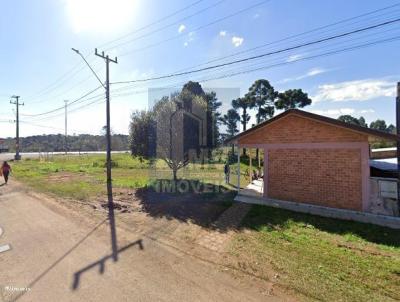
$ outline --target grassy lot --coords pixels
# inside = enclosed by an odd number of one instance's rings
[[[24,159],[18,162],[13,162],[13,176],[35,189],[44,192],[51,193],[64,198],[72,198],[83,200],[97,196],[104,196],[105,192],[106,175],[105,170],[105,155],[82,155],[80,156],[56,156],[43,159]],[[150,166],[148,161],[132,157],[128,154],[117,154],[113,156],[113,166],[112,175],[114,188],[142,188],[149,184],[151,180],[155,178],[169,179],[173,176],[171,172],[162,161],[158,161],[155,169]],[[223,163],[217,163],[215,164],[207,164],[203,166],[199,164],[191,164],[178,172],[178,177],[201,180],[205,182],[220,183],[223,179]]]
[[[264,278],[275,278],[283,286],[295,292],[306,300],[343,301],[400,301],[400,231],[364,224],[325,218],[278,209],[259,206],[254,206],[244,221],[244,228],[252,230],[238,233],[231,247],[231,251],[251,273],[255,273]],[[271,276],[271,271],[278,272],[278,276]]]

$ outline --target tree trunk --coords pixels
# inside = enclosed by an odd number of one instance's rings
[[[176,181],[177,179],[177,169],[173,169],[173,180]]]

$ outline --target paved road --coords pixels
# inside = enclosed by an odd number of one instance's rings
[[[41,155],[43,156],[47,155],[51,156],[52,155],[63,155],[66,153],[62,152],[50,152],[46,153],[30,152],[23,152],[19,154],[24,158],[37,158]],[[103,151],[91,151],[79,152],[76,151],[72,152],[68,152],[68,155],[75,155],[94,154],[104,154],[107,152]],[[14,158],[15,153],[0,153],[0,161],[2,161],[6,160],[6,161],[10,160]],[[113,154],[124,153],[130,152],[128,151],[112,151]]]
[[[219,301],[274,301],[278,298],[268,297],[252,287],[251,282],[245,283],[220,270],[215,266],[181,253],[175,249],[138,235],[117,229],[119,254],[115,263],[110,255],[109,231],[107,223],[81,217],[76,213],[53,201],[32,196],[23,192],[20,185],[12,183],[0,188],[0,225],[4,231],[3,235],[0,239],[0,246],[10,244],[11,250],[0,253],[0,301],[58,301]]]

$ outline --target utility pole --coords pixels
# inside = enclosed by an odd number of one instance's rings
[[[68,150],[67,139],[67,112],[68,100],[64,100],[65,104],[65,153],[66,155]]]
[[[397,146],[397,179],[397,200],[398,198],[399,212],[400,210],[400,82],[398,82],[397,85],[396,109],[396,126],[397,142],[396,140]]]
[[[112,190],[111,164],[111,143],[110,112],[110,93],[109,70],[109,63],[112,62],[118,64],[117,57],[114,59],[110,59],[109,56],[104,54],[104,50],[101,54],[95,48],[95,55],[105,60],[106,66],[106,81],[105,85],[106,95],[106,130],[107,150],[107,154],[106,158],[107,162],[107,190],[108,200],[109,216],[111,228],[112,232],[111,233],[112,246],[113,256],[113,260],[118,261],[117,244],[115,226],[114,212],[114,208]]]
[[[20,154],[19,153],[20,149],[19,138],[19,106],[24,106],[24,103],[19,103],[19,100],[20,96],[18,96],[14,95],[10,97],[13,99],[15,99],[15,101],[10,100],[10,104],[15,104],[16,106],[16,153],[14,159],[16,160],[20,160],[21,158]]]

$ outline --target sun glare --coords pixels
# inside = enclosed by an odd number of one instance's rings
[[[138,4],[138,0],[66,0],[66,10],[71,24],[75,32],[116,32],[121,30],[133,23]]]

